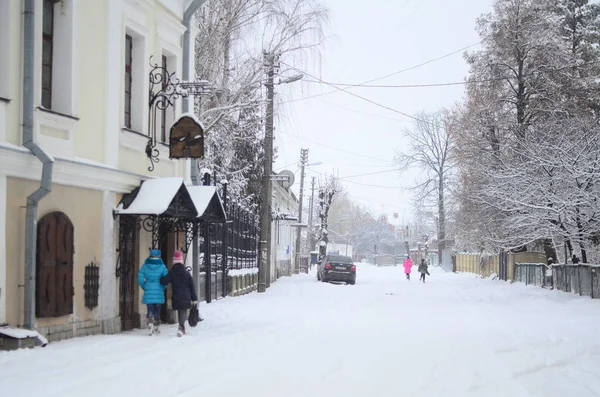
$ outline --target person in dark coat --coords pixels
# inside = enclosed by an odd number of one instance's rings
[[[173,265],[168,274],[161,278],[161,284],[164,285],[172,284],[172,309],[177,311],[179,325],[178,332],[178,336],[185,335],[185,322],[188,315],[188,310],[192,308],[192,304],[197,304],[197,295],[194,286],[192,277],[184,266],[183,255],[181,251],[175,251],[173,259]]]
[[[424,284],[426,275],[430,275],[428,271],[428,265],[425,260],[426,259],[421,259],[421,262],[418,268],[418,270],[421,274],[420,279]]]

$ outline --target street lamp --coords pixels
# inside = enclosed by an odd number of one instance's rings
[[[283,80],[281,80],[276,84],[287,84],[295,82],[300,80],[304,78],[304,75],[302,74],[298,74]]]

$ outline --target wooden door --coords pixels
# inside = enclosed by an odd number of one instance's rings
[[[54,212],[44,216],[38,223],[37,232],[36,301],[36,317],[58,317],[73,313],[73,297],[74,293],[73,282],[74,229],[72,223],[64,213]]]

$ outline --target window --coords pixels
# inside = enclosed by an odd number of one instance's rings
[[[148,60],[147,53],[149,52],[146,47],[147,43],[145,33],[139,33],[144,29],[138,30],[126,25],[122,51],[123,57],[121,61],[124,67],[122,77],[124,84],[121,89],[122,95],[122,124],[125,128],[141,134],[145,134],[148,127],[147,123],[148,111]]]
[[[75,85],[78,77],[78,72],[74,64],[76,49],[76,40],[74,32],[74,17],[77,13],[78,2],[74,0],[42,0],[43,7],[42,12],[41,65],[41,107],[64,115],[75,116],[77,106]]]
[[[166,107],[163,106],[163,110],[161,112],[160,138],[161,142],[167,142],[167,133],[166,129],[167,117]],[[162,55],[162,64],[163,72],[162,87],[163,91],[166,88],[169,77],[168,75],[167,58],[165,55]]]
[[[11,32],[11,2],[5,1],[0,1],[0,98],[4,98],[6,99],[10,98],[9,90],[10,62],[10,48],[11,42],[10,38]]]
[[[124,116],[125,114],[124,123],[125,127],[130,129],[132,128],[131,117],[132,89],[132,64],[133,44],[133,40],[130,35],[126,35],[125,38],[125,89]]]
[[[36,303],[36,316],[42,318],[66,316],[73,313],[73,296],[74,292],[73,283],[74,227],[68,217],[62,212],[54,212],[44,216],[38,223],[37,230]]]
[[[52,107],[52,90],[54,37],[54,0],[44,0],[43,5],[43,32],[42,55],[42,99],[41,103],[44,108],[51,109]]]

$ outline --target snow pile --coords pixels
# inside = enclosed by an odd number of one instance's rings
[[[35,338],[36,345],[44,347],[48,344],[48,340],[42,335],[38,332],[19,328],[4,327],[0,327],[0,334],[11,338],[18,339]]]
[[[314,266],[311,274],[279,279],[265,294],[252,293],[239,298],[228,298],[200,305],[200,314],[206,319],[182,338],[175,337],[177,325],[163,326],[161,336],[148,337],[142,330],[120,334],[81,338],[50,344],[44,349],[0,353],[0,396],[104,396],[141,395],[146,397],[183,396],[303,397],[307,396],[356,397],[372,396],[525,397],[595,396],[600,388],[600,341],[597,336],[600,301],[544,289],[477,278],[473,275],[445,273],[442,269],[432,267],[426,284],[405,280],[402,269],[365,266],[358,269],[356,286],[325,284],[317,281]]]

